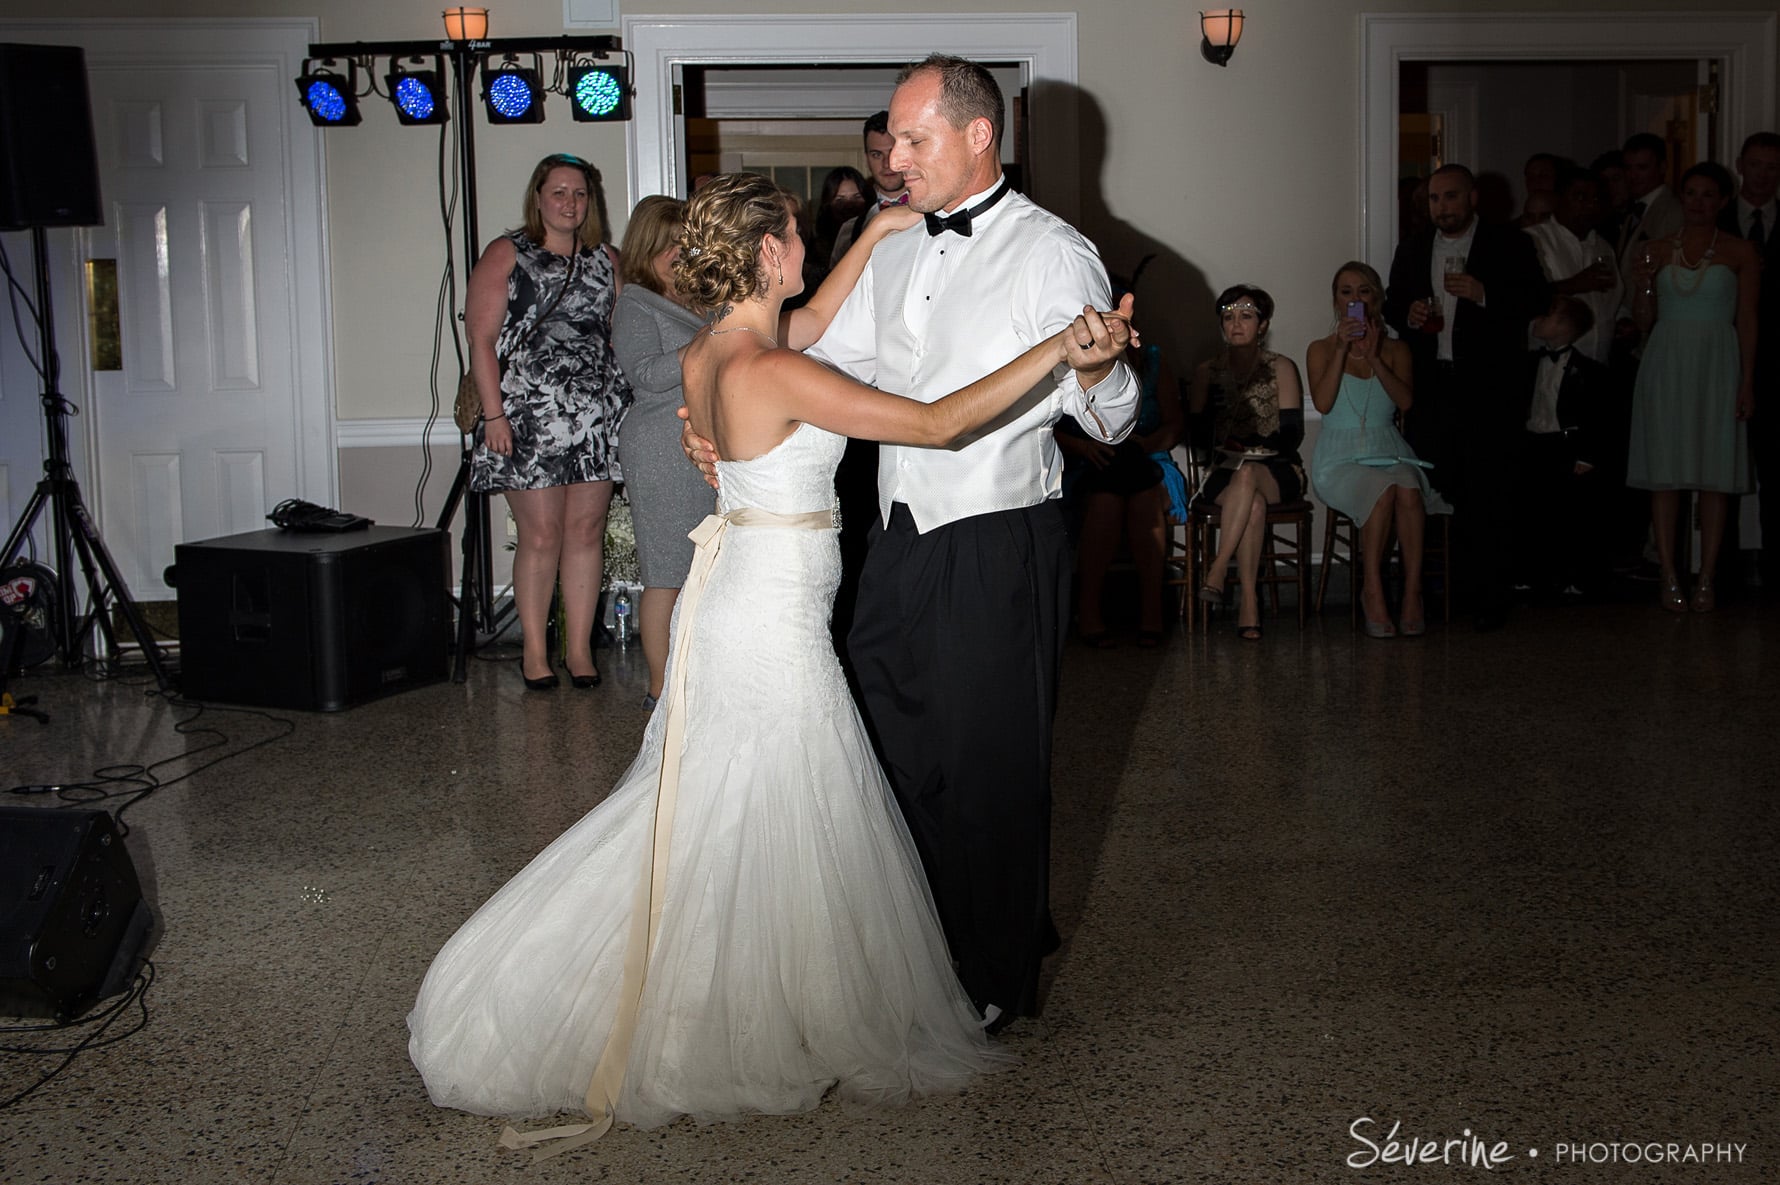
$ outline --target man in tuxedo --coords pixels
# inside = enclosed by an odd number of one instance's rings
[[[926,869],[961,981],[993,1030],[1017,1015],[1036,1014],[1039,962],[1058,942],[1048,909],[1051,729],[1067,611],[1070,563],[1060,502],[1062,461],[1051,428],[1066,413],[1094,438],[1116,444],[1132,430],[1140,396],[1138,379],[1120,361],[1042,383],[995,426],[961,446],[944,449],[881,445],[878,507],[848,643],[862,708]],[[912,204],[928,222],[883,240],[825,334],[807,353],[865,383],[927,402],[975,380],[1070,322],[1086,306],[1110,308],[1109,280],[1094,247],[1074,229],[1010,189],[999,162],[1004,100],[990,72],[964,59],[936,55],[903,71],[889,107],[890,168],[904,176]]]
[[[1757,494],[1762,532],[1761,573],[1764,589],[1780,590],[1780,241],[1776,192],[1780,187],[1780,134],[1760,132],[1748,136],[1735,162],[1740,181],[1738,197],[1720,213],[1720,228],[1755,243],[1763,261],[1761,289],[1758,308],[1758,338],[1755,377],[1756,407],[1749,425],[1749,442],[1757,477]]]
[[[1579,346],[1596,324],[1590,306],[1577,296],[1557,295],[1546,313],[1533,322],[1531,333],[1538,346],[1526,354],[1520,368],[1518,413],[1523,419],[1520,528],[1517,536],[1527,544],[1519,566],[1537,594],[1591,597],[1605,593],[1609,571],[1604,517],[1611,492],[1624,482],[1623,448],[1614,449],[1613,394],[1608,366],[1588,356]]]
[[[1646,243],[1671,236],[1681,229],[1682,212],[1679,200],[1665,183],[1667,146],[1662,137],[1644,131],[1629,137],[1622,150],[1626,180],[1631,201],[1627,213],[1620,226],[1617,246],[1622,277],[1633,274],[1638,257]]]
[[[868,171],[874,188],[872,199],[858,217],[850,220],[838,230],[830,264],[837,262],[856,238],[860,230],[881,210],[890,206],[908,204],[909,196],[902,174],[890,167],[889,160],[895,142],[887,131],[889,111],[879,111],[865,120],[863,127],[863,148]]]
[[[1475,178],[1464,165],[1448,164],[1429,177],[1430,228],[1400,243],[1392,262],[1384,309],[1385,319],[1410,346],[1414,372],[1415,406],[1406,418],[1406,437],[1418,456],[1432,464],[1430,480],[1454,504],[1460,577],[1479,631],[1498,629],[1505,621],[1510,589],[1508,551],[1513,501],[1506,484],[1512,477],[1516,422],[1512,380],[1526,347],[1528,323],[1548,306],[1548,289],[1531,239],[1520,229],[1487,225],[1478,218]]]

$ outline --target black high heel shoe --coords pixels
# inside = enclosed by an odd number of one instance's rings
[[[523,683],[528,691],[543,691],[552,690],[558,687],[560,682],[558,675],[553,670],[542,677],[534,678],[525,676],[522,662],[520,669]]]
[[[596,668],[591,675],[578,675],[569,670],[569,676],[572,687],[579,690],[584,690],[599,686],[603,680],[601,674]],[[563,668],[567,670],[566,660]]]

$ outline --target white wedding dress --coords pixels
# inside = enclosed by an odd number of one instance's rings
[[[634,1032],[604,1109],[619,1121],[653,1127],[683,1114],[709,1119],[807,1110],[829,1094],[878,1104],[952,1088],[1010,1059],[990,1046],[954,973],[917,855],[831,649],[829,615],[840,572],[836,531],[756,524],[761,517],[829,515],[844,438],[806,424],[761,458],[720,464],[719,514],[731,512],[700,594],[689,584],[677,610],[666,693],[647,726],[640,753],[611,795],[542,852],[472,916],[436,956],[409,1019],[411,1055],[435,1104],[489,1115],[528,1116],[596,1108],[589,1086],[616,1025],[623,1030],[626,950],[636,954]],[[655,815],[674,714],[685,738],[659,830]],[[654,942],[631,939],[654,897]]]

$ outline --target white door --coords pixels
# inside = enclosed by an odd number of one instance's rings
[[[304,338],[321,324],[319,188],[312,131],[294,121],[293,61],[312,30],[294,22],[171,23],[126,32],[82,23],[0,30],[8,39],[84,45],[86,52],[106,225],[75,232],[67,250],[51,250],[64,392],[82,409],[69,428],[87,503],[127,583],[140,601],[172,596],[162,577],[177,543],[264,528],[272,505],[293,496],[332,504],[335,487],[325,337]],[[123,369],[93,371],[85,315],[85,261],[116,259]],[[14,477],[36,461],[18,454],[36,442],[7,433],[0,460]],[[75,318],[60,315],[77,298]]]

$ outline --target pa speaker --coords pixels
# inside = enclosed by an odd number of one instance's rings
[[[450,636],[448,536],[441,530],[373,526],[334,535],[267,530],[177,546],[173,578],[177,586],[182,694],[192,698],[283,708],[334,711],[446,677]]]
[[[0,1015],[53,1017],[65,1021],[81,1015],[93,1002],[123,991],[131,982],[153,921],[132,862],[108,812],[0,806]]]
[[[98,169],[83,49],[74,47],[0,43],[0,229],[101,225],[103,221]]]

